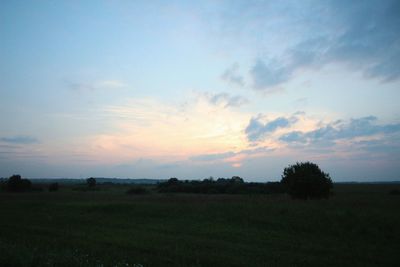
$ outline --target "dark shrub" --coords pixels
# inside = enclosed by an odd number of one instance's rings
[[[141,186],[134,186],[130,188],[126,193],[132,195],[146,194],[150,192],[145,188]]]
[[[177,178],[173,177],[174,178],[170,178],[166,183],[166,185],[170,186],[172,185],[176,185],[180,182],[179,181]]]
[[[49,191],[51,192],[58,191],[59,187],[59,184],[57,183],[51,183],[50,185],[49,183],[48,190]]]
[[[6,183],[6,189],[11,192],[20,192],[27,191],[31,190],[32,186],[32,184],[30,180],[26,179],[22,179],[20,175],[12,175],[8,180]]]
[[[328,198],[332,187],[332,182],[330,176],[326,173],[320,170],[320,168],[316,164],[309,162],[305,162],[303,163],[298,163],[291,165],[284,169],[281,182],[286,187],[286,192],[294,198],[304,199],[313,198],[319,199],[322,198]]]
[[[96,179],[92,177],[90,179],[89,177],[86,181],[89,188],[90,187],[92,188],[96,186]]]

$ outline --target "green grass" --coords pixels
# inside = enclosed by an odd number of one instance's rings
[[[142,195],[125,195],[128,186],[105,186],[95,191],[83,191],[62,187],[61,191],[13,194],[0,192],[0,266],[288,266],[399,266],[400,244],[400,197],[388,194],[391,189],[398,188],[398,185],[335,185],[335,196],[328,200],[312,201],[294,201],[283,195],[258,196],[154,194]]]

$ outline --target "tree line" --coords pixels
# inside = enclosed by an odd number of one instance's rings
[[[268,194],[287,193],[294,198],[303,199],[314,199],[327,198],[331,195],[332,181],[328,173],[323,172],[316,163],[306,162],[290,165],[284,169],[281,182],[269,182],[265,183],[245,182],[240,176],[234,176],[231,178],[221,178],[215,179],[211,177],[203,180],[179,180],[176,178],[171,178],[165,182],[159,183],[156,188],[159,193],[190,193],[213,194]],[[34,189],[30,180],[22,178],[20,175],[13,175],[3,183],[2,188],[10,192],[26,192]],[[96,183],[96,179],[92,177],[86,180],[87,186],[89,190],[95,189]],[[59,183],[53,183],[47,186],[49,191],[58,191],[59,187]],[[130,189],[128,193],[133,194],[145,193],[145,189],[137,188]]]
[[[215,180],[212,178],[205,179],[201,181],[195,180],[179,180],[176,178],[171,178],[165,182],[158,184],[157,188],[158,192],[165,193],[167,192],[172,193],[190,193],[213,194],[260,194],[283,193],[284,189],[280,182],[270,182],[264,183],[246,182],[241,178],[237,176],[230,178],[219,178]]]

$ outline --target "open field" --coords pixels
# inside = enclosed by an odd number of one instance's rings
[[[334,196],[328,200],[299,201],[290,199],[284,195],[193,195],[171,194],[126,195],[127,186],[100,186],[98,191],[74,191],[69,187],[63,187],[57,192],[13,193],[0,193],[0,266],[398,266],[400,261],[400,196],[388,194],[391,189],[400,189],[400,184],[377,185],[341,184],[334,187]]]

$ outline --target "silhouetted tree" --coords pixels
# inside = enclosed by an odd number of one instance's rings
[[[95,187],[96,185],[96,179],[92,177],[90,178],[89,178],[86,180],[88,187]]]
[[[243,178],[242,178],[238,176],[233,176],[231,179],[232,182],[235,183],[244,183],[244,182]]]
[[[20,175],[12,175],[7,181],[6,186],[7,190],[13,192],[18,192],[27,191],[31,189],[32,187],[31,181],[27,179],[22,179]]]
[[[330,177],[328,173],[323,172],[316,164],[309,162],[305,162],[303,163],[298,163],[289,166],[285,168],[283,173],[281,183],[286,187],[286,192],[294,198],[304,199],[313,198],[328,198],[332,187],[332,182]]]
[[[175,177],[168,179],[168,181],[166,183],[168,186],[175,185],[179,183],[179,180],[176,178]]]

